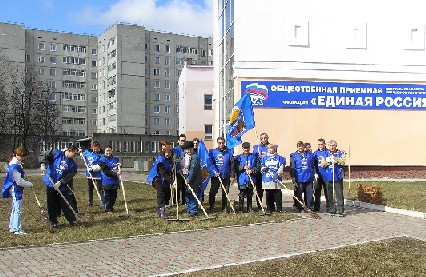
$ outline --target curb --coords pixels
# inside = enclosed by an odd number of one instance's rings
[[[356,200],[349,200],[345,199],[345,205],[357,207],[367,209],[381,211],[396,214],[404,215],[417,218],[422,218],[420,219],[426,220],[426,213],[422,212],[400,209],[389,207],[382,205],[378,205],[364,202]]]

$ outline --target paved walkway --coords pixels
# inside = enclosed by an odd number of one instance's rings
[[[347,216],[343,218],[325,216],[321,213],[322,219],[303,218],[282,223],[269,223],[172,233],[148,235],[124,239],[116,239],[69,244],[0,250],[0,276],[45,276],[49,275],[84,276],[158,276],[191,271],[207,268],[214,268],[226,265],[246,263],[296,255],[333,248],[404,236],[426,241],[426,221],[417,218],[351,207],[347,207]],[[285,207],[290,207],[293,201],[290,196],[284,195]],[[127,173],[125,179],[141,178]],[[185,253],[183,249],[191,249],[191,253]]]

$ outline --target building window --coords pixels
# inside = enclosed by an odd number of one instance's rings
[[[204,110],[212,110],[213,108],[212,102],[213,96],[212,94],[205,94],[204,97]]]
[[[155,50],[156,52],[160,52],[161,47],[159,46],[161,45],[157,44],[155,46]]]
[[[165,122],[164,122],[166,126],[170,126],[170,119],[169,118],[165,118]]]
[[[51,64],[56,64],[56,57],[55,56],[51,56],[49,59]]]
[[[154,80],[154,88],[160,88],[160,81],[158,80]]]
[[[153,135],[160,135],[160,132],[158,130],[154,130]],[[157,151],[152,151],[153,153]]]
[[[94,48],[92,49],[91,50],[91,54],[93,55],[97,55],[97,50],[98,49]]]
[[[56,69],[55,68],[51,68],[50,71],[50,76],[56,76]]]
[[[49,85],[48,83],[49,88],[56,88],[56,82],[54,81],[49,81]],[[53,94],[52,95],[54,99],[51,100],[56,101],[56,96],[57,95]]]
[[[165,45],[165,51],[166,53],[170,53],[171,50],[169,49],[171,49],[170,46],[171,45]]]
[[[91,61],[91,65],[92,67],[96,67],[97,65],[97,61],[95,60],[93,61]]]
[[[39,68],[38,73],[40,75],[44,75],[45,70],[43,69],[45,68]]]
[[[170,77],[171,75],[171,70],[169,69],[165,69],[165,77]]]
[[[156,56],[158,57],[155,57],[155,64],[160,64],[160,57]]]
[[[54,52],[55,50],[56,52],[56,44],[52,43],[50,45],[50,51]]]
[[[171,61],[170,57],[165,57],[165,65],[170,65],[170,61]]]
[[[160,95],[161,94],[157,93],[155,94],[154,95],[154,101],[160,101],[161,99]]]
[[[170,82],[169,81],[165,81],[165,89],[170,89]]]
[[[154,118],[153,123],[154,121],[154,125],[158,125],[156,126],[160,125],[160,118]]]
[[[45,59],[45,57],[43,56],[39,56],[38,59],[39,63],[44,63]]]
[[[38,50],[45,50],[45,44],[43,43],[39,43],[38,46]]]
[[[165,101],[171,101],[171,97],[170,94],[165,94]]]
[[[29,55],[25,55],[25,61],[27,62],[31,62],[31,56]]]
[[[146,50],[150,49],[148,48],[148,44],[145,44],[145,50]]]
[[[92,84],[91,86],[91,90],[97,90],[97,84]]]
[[[213,131],[213,125],[209,124],[205,124],[207,125],[204,125],[204,133],[205,139],[212,139]]]
[[[191,48],[191,54],[197,54],[198,52],[199,51],[195,48]]]
[[[166,106],[165,109],[165,113],[170,113],[171,109],[170,106]]]
[[[158,105],[154,105],[154,113],[160,113],[160,106]]]
[[[153,73],[154,71],[154,76],[159,76],[160,74],[160,69],[158,68],[154,68]]]

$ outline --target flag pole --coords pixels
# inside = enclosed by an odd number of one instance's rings
[[[351,169],[350,152],[350,142],[348,142],[348,184],[349,182],[348,189],[348,198],[351,199]]]

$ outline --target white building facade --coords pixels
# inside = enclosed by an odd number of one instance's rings
[[[216,102],[215,131],[227,124],[227,116],[233,104],[245,93],[250,93],[254,104],[256,128],[244,135],[243,140],[259,144],[257,137],[264,132],[268,133],[271,142],[279,145],[279,153],[285,156],[295,151],[297,140],[309,142],[315,147],[318,138],[336,139],[341,149],[351,150],[351,162],[356,165],[426,165],[425,160],[421,156],[403,155],[409,145],[415,145],[419,150],[426,146],[426,134],[423,130],[426,102],[426,63],[425,32],[426,18],[422,11],[423,2],[418,0],[399,2],[387,2],[385,9],[383,3],[367,1],[304,1],[268,0],[260,2],[253,0],[218,0],[215,6],[215,29],[214,33],[215,65],[215,98]],[[232,99],[232,104],[223,106],[222,98]]]

